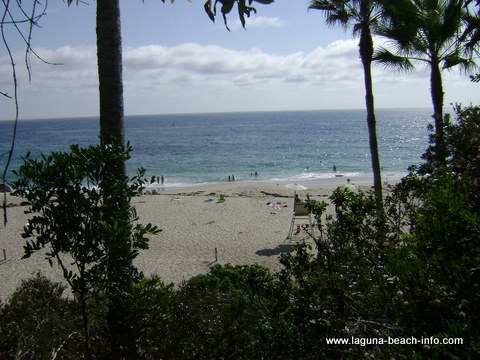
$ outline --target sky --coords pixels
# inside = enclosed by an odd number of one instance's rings
[[[324,14],[316,10],[307,10],[309,0],[278,0],[270,5],[256,4],[257,13],[247,20],[246,30],[242,28],[234,11],[229,16],[230,32],[225,28],[221,14],[213,24],[203,10],[204,0],[177,0],[172,4],[167,0],[165,4],[157,0],[121,0],[125,115],[180,113],[340,109],[364,109],[364,95],[363,74],[358,52],[358,38],[353,38],[349,29],[326,26]],[[44,60],[55,65],[44,63],[32,56],[30,81],[24,62],[24,42],[11,28],[4,27],[9,45],[15,56],[17,76],[20,118],[30,119],[98,116],[98,78],[96,66],[95,14],[96,2],[91,0],[68,7],[65,1],[49,0],[46,14],[32,34],[32,45],[36,53]],[[379,65],[374,65],[374,87],[376,107],[383,108],[431,107],[428,69],[420,64],[414,72],[406,74],[385,69]],[[471,83],[466,75],[453,71],[444,73],[445,103],[478,104],[479,85]],[[0,41],[0,92],[13,94],[11,68],[5,47]],[[0,95],[0,120],[11,120],[16,112],[13,101]],[[375,39],[375,44],[380,44],[383,39]],[[24,0],[25,5],[34,0]]]

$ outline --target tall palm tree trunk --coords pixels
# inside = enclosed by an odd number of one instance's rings
[[[372,74],[371,69],[373,54],[373,41],[370,30],[367,26],[361,32],[359,48],[364,71],[364,76],[366,95],[367,120],[369,136],[369,141],[371,156],[374,185],[374,189],[378,214],[382,216],[384,212],[383,207],[383,198],[380,159],[377,138],[373,88]]]
[[[439,62],[435,58],[431,62],[431,75],[430,79],[431,85],[431,94],[434,112],[435,129],[436,139],[436,148],[439,164],[440,165],[445,164],[446,154],[444,135],[444,118],[443,120],[444,95],[442,77]]]
[[[97,55],[99,78],[100,106],[100,136],[103,144],[108,144],[115,143],[119,145],[124,145],[125,141],[124,128],[124,113],[122,69],[122,53],[121,30],[119,0],[97,0]]]
[[[100,141],[102,145],[116,145],[125,148],[123,88],[122,73],[122,51],[120,9],[119,0],[97,0],[97,12],[96,25],[100,104]],[[131,277],[125,275],[131,269],[132,265],[129,255],[131,250],[127,239],[120,235],[116,238],[108,240],[109,254],[107,279],[108,283],[108,311],[107,318],[109,329],[111,352],[111,359],[133,359],[137,358],[136,342],[131,323],[133,319],[126,294],[132,286]],[[119,199],[122,195],[117,194],[105,200],[111,202],[109,208],[114,210],[107,216],[114,221],[129,224],[128,212],[124,207],[126,202]],[[115,179],[124,179],[126,175],[126,163],[121,160],[114,163],[105,164],[107,169]]]

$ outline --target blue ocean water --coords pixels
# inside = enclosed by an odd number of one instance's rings
[[[283,183],[309,183],[322,184],[344,182],[347,177],[358,183],[371,181],[371,164],[365,110],[346,110],[342,111],[306,111],[227,113],[166,115],[126,116],[126,135],[133,148],[132,157],[127,166],[132,175],[139,166],[147,168],[147,175],[165,176],[165,187],[183,187],[200,184],[225,182],[233,174],[238,181],[261,181]],[[421,163],[420,157],[428,146],[428,134],[427,125],[432,122],[430,109],[392,109],[377,111],[378,135],[384,179],[395,180],[406,174],[408,166]],[[77,119],[19,120],[14,157],[9,169],[14,169],[21,164],[21,158],[28,150],[35,156],[53,151],[67,151],[69,144],[89,145],[98,143],[99,126],[97,118],[81,118]],[[2,121],[0,125],[0,155],[8,150],[12,127],[12,122]],[[6,156],[1,156],[0,169],[5,166]],[[337,174],[332,170],[335,164]]]

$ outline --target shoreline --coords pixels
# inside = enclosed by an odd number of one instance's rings
[[[263,180],[256,177],[248,179],[241,178],[234,181],[218,181],[194,183],[183,182],[175,183],[170,183],[167,181],[164,183],[154,183],[146,186],[145,191],[150,191],[154,190],[160,193],[182,190],[186,190],[219,186],[229,186],[233,184],[242,185],[256,184],[260,186],[296,184],[313,187],[337,187],[346,184],[349,179],[353,185],[363,186],[362,187],[373,184],[373,176],[369,173],[362,173],[354,172],[342,173],[325,173],[323,177],[318,177],[310,178],[306,176],[303,178],[297,178],[293,179],[287,178],[284,179],[280,178],[265,179]],[[391,172],[386,172],[382,174],[382,182],[391,184],[399,181],[409,173],[405,173]]]
[[[278,254],[291,251],[291,244],[310,238],[304,230],[292,240],[287,240],[293,209],[293,197],[296,191],[302,199],[308,195],[317,200],[326,200],[338,185],[306,185],[308,190],[295,190],[280,184],[235,181],[230,183],[214,184],[160,191],[157,195],[144,195],[134,198],[132,202],[136,209],[142,224],[152,223],[163,230],[159,234],[150,238],[149,249],[141,252],[134,262],[135,266],[147,276],[156,274],[166,283],[179,284],[196,275],[207,273],[212,264],[248,265],[257,264],[265,266],[274,271],[281,269]],[[23,226],[27,223],[29,216],[23,212],[28,208],[20,205],[21,199],[7,195],[7,204],[11,204],[7,211],[9,222],[6,227],[0,224],[0,299],[5,302],[23,280],[30,278],[40,271],[52,280],[63,282],[62,272],[55,264],[51,268],[41,252],[36,253],[28,259],[22,259],[25,240],[21,236]],[[357,186],[363,190],[369,189],[370,185]],[[6,251],[7,260],[3,260],[3,250]],[[284,206],[270,206],[278,203]]]

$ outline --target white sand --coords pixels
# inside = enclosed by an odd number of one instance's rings
[[[267,266],[275,270],[281,268],[277,256],[283,251],[288,251],[293,241],[286,241],[292,216],[294,190],[276,184],[235,182],[223,184],[206,186],[199,188],[162,191],[157,195],[145,195],[135,199],[134,203],[142,224],[151,223],[164,230],[150,239],[150,249],[140,253],[135,262],[136,266],[147,275],[158,274],[164,281],[177,283],[202,273],[207,273],[211,264],[259,264]],[[34,254],[31,258],[22,260],[25,241],[20,235],[29,215],[24,214],[26,208],[18,205],[9,208],[7,213],[9,221],[6,227],[0,224],[0,299],[5,300],[16,288],[22,280],[30,277],[40,271],[53,280],[62,281],[62,274],[55,264],[52,268],[41,253]],[[326,200],[336,186],[309,186],[309,190],[297,191],[302,198],[308,194],[316,200]],[[277,209],[266,205],[270,203],[282,202],[288,206]],[[304,231],[293,237],[295,241],[309,237]],[[20,204],[20,199],[8,196],[7,203]],[[218,203],[220,193],[227,196],[224,202]],[[3,249],[5,248],[7,259],[3,260]]]

